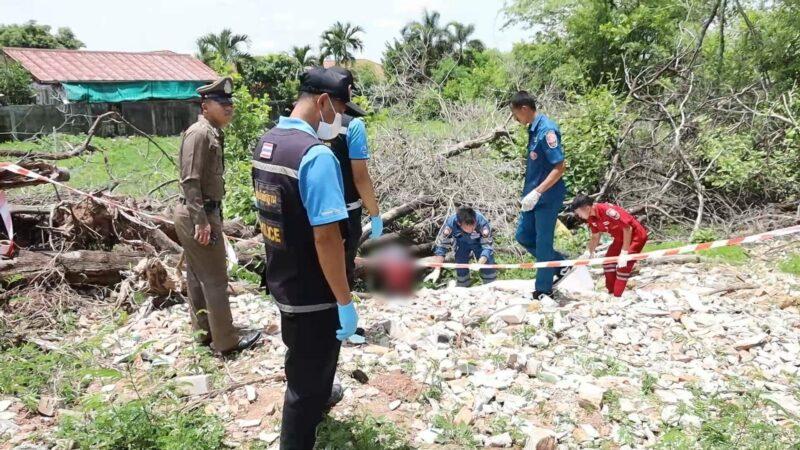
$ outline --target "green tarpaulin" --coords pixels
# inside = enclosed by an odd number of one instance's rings
[[[92,103],[133,101],[153,99],[187,99],[199,97],[194,89],[207,83],[202,81],[143,81],[137,82],[82,83],[62,83],[67,95],[68,102],[88,102]]]

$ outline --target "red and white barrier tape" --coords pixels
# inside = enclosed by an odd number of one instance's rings
[[[790,227],[743,237],[738,237],[691,245],[636,254],[625,255],[625,261],[639,261],[649,259],[656,259],[714,248],[741,245],[747,243],[769,240],[776,237],[800,233],[800,224]],[[417,259],[416,266],[424,268],[468,269],[473,271],[483,269],[528,269],[551,268],[578,266],[591,266],[617,263],[619,256],[609,257],[528,263],[502,264],[487,264],[439,263]],[[31,178],[51,183],[90,198],[98,202],[120,209],[122,214],[128,219],[141,223],[134,218],[124,213],[124,211],[157,221],[169,224],[175,224],[171,220],[137,210],[115,201],[94,195],[72,187],[9,162],[0,162],[0,170],[7,170]],[[226,246],[231,253],[232,248],[226,239]],[[4,193],[0,202],[4,203]],[[9,228],[9,232],[13,234],[13,229]],[[0,207],[0,214],[5,218]],[[365,261],[362,257],[356,260]]]
[[[136,223],[151,229],[155,227],[144,223],[131,215],[143,217],[158,222],[174,225],[173,221],[163,217],[144,212],[107,198],[96,196],[92,194],[70,186],[56,180],[44,176],[15,164],[7,162],[0,162],[0,170],[5,170],[33,179],[44,181],[64,188],[89,198],[95,201],[118,209],[123,216]],[[232,270],[237,258],[233,247],[228,240],[233,239],[223,234],[223,238],[226,250],[226,255],[229,260],[229,270]],[[6,216],[3,212],[3,206],[7,206],[4,193],[0,190],[0,213],[5,221]],[[10,226],[10,212],[8,216],[7,226],[13,243],[13,230]]]
[[[777,237],[800,233],[800,224],[789,227],[744,237],[738,237],[697,244],[693,244],[675,248],[659,250],[636,254],[629,254],[625,256],[625,261],[638,261],[650,259],[658,259],[681,254],[691,253],[708,249],[724,247],[769,240]],[[578,266],[590,266],[610,264],[616,264],[619,259],[618,255],[613,257],[603,257],[588,259],[581,259],[527,263],[505,264],[474,264],[452,263],[439,263],[422,260],[416,262],[417,267],[432,268],[461,269],[477,270],[484,269],[528,269],[551,268]]]
[[[97,196],[70,186],[56,180],[44,176],[15,164],[7,162],[0,162],[0,170],[6,170],[32,179],[44,181],[64,188],[96,201],[118,209],[128,219],[145,226],[153,228],[130,216],[125,212],[147,218],[155,221],[170,224],[174,224],[171,220],[155,215],[140,211],[113,200]]]

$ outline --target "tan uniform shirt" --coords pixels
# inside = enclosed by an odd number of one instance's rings
[[[193,224],[204,226],[209,223],[203,206],[205,201],[221,201],[225,195],[224,182],[224,134],[222,130],[211,125],[207,119],[200,114],[197,122],[192,125],[184,132],[180,148],[180,183]]]

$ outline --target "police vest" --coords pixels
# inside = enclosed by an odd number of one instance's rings
[[[336,299],[327,282],[320,266],[314,240],[313,230],[301,199],[298,181],[298,172],[301,160],[310,148],[321,143],[317,138],[301,130],[274,127],[261,138],[253,152],[252,175],[261,230],[266,247],[266,263],[265,278],[267,286],[281,311],[293,313],[311,312],[335,307]],[[347,237],[346,227],[340,222],[343,237]]]
[[[355,185],[351,162],[349,154],[349,149],[347,143],[347,136],[344,134],[340,134],[329,142],[330,147],[340,164],[343,181],[345,202],[348,204],[348,209],[352,209],[349,206],[360,200],[360,196]],[[348,115],[342,115],[342,128],[347,129],[353,118]]]

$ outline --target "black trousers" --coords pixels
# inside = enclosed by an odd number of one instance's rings
[[[323,418],[326,405],[330,396],[341,344],[334,334],[340,326],[337,309],[333,308],[317,312],[297,314],[281,313],[282,338],[287,348],[285,360],[285,371],[287,382],[283,409],[280,450],[312,450],[314,446],[316,429]]]
[[[348,221],[348,237],[345,241],[346,272],[351,291],[354,287],[355,273],[355,262],[354,262],[357,252],[362,231],[361,219],[362,217],[362,208],[360,207],[353,210],[348,211],[349,216]]]

